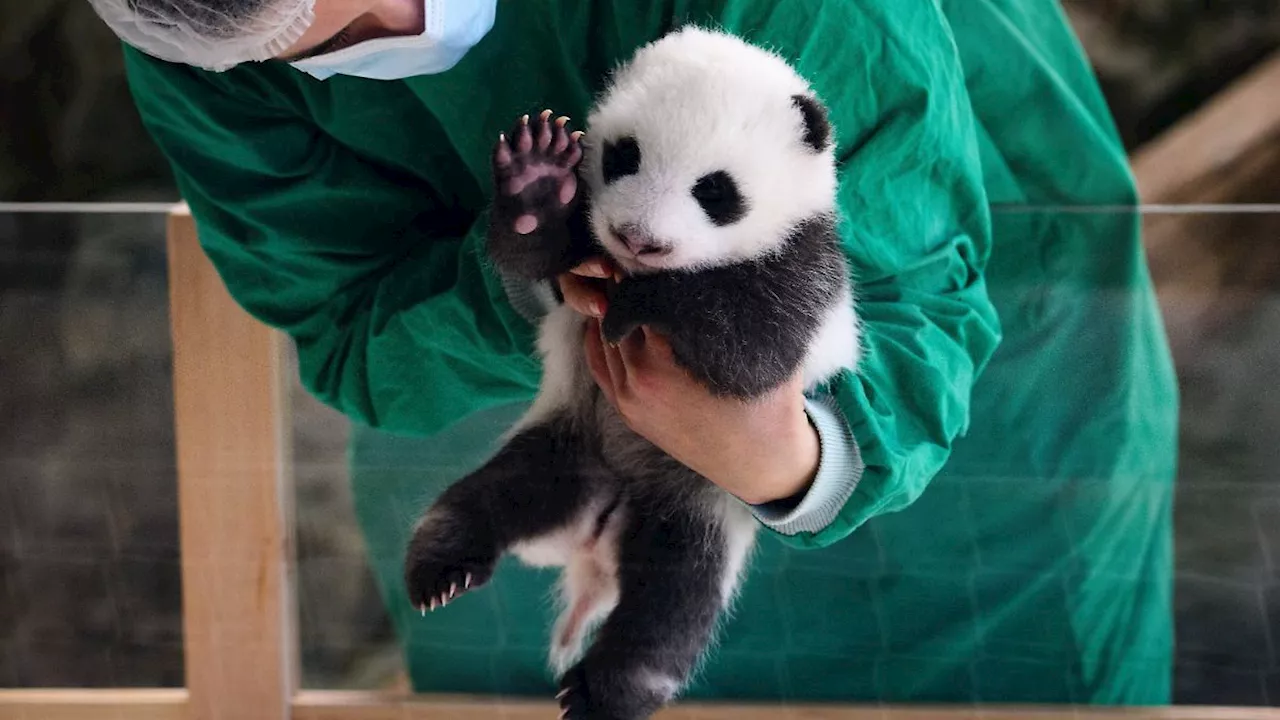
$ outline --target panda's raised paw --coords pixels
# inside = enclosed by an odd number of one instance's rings
[[[582,158],[581,131],[568,131],[569,118],[563,116],[553,119],[551,110],[545,110],[534,119],[523,115],[510,132],[501,134],[494,148],[492,162],[500,211],[512,216],[504,219],[518,234],[525,235],[533,232],[544,223],[563,212],[577,195],[576,167]]]

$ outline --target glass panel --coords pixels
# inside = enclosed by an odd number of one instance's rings
[[[46,687],[181,686],[183,682],[182,636],[170,349],[163,215],[155,213],[0,213],[0,687]]]
[[[1149,218],[1149,240],[1160,245],[1153,253],[1153,271],[1162,289],[1162,305],[1178,370],[1181,395],[1179,462],[1174,531],[1176,553],[1175,606],[1178,648],[1175,687],[1179,701],[1245,705],[1280,705],[1280,459],[1276,438],[1280,436],[1280,395],[1273,377],[1280,355],[1280,207],[1260,212],[1219,212]],[[1255,196],[1275,197],[1274,186],[1264,180],[1247,191]]]
[[[1062,702],[1114,702],[1117,697],[1169,695],[1176,704],[1280,705],[1280,483],[1276,483],[1280,396],[1271,377],[1280,360],[1280,257],[1272,247],[1280,229],[1280,207],[1148,208],[1141,219],[1160,306],[1147,311],[1141,268],[1115,250],[1135,221],[1131,210],[996,207],[993,221],[1005,239],[1073,229],[1062,243],[1002,244],[990,274],[990,294],[1001,314],[1005,337],[976,394],[975,427],[922,497],[902,512],[877,518],[827,550],[789,550],[771,537],[762,537],[751,577],[693,696],[761,700],[921,700],[1013,702],[1053,697]],[[305,680],[308,687],[402,688],[410,671],[422,690],[548,697],[555,690],[543,662],[554,614],[546,595],[553,574],[504,560],[493,583],[421,619],[409,606],[398,583],[403,541],[417,517],[442,488],[478,465],[522,408],[503,408],[469,419],[435,439],[398,438],[351,426],[297,388],[294,425],[298,451],[300,584]],[[392,613],[403,628],[408,667],[400,659],[401,641],[389,626]],[[1004,423],[1008,450],[992,443],[995,422]],[[379,580],[387,587],[389,607],[377,593]]]
[[[162,215],[152,213],[0,214],[3,282],[0,297],[3,421],[0,425],[0,567],[3,571],[3,686],[174,686],[182,683],[180,600]],[[1271,382],[1280,316],[1272,241],[1280,228],[1280,208],[1175,208],[1149,211],[1143,224],[1180,391],[1178,474],[1173,496],[1173,696],[1176,703],[1277,704],[1280,621],[1280,498],[1273,439],[1280,430],[1280,401]],[[874,521],[848,542],[838,565],[806,552],[784,553],[766,538],[745,595],[717,653],[744,680],[718,684],[728,697],[793,698],[824,681],[843,692],[876,698],[885,679],[934,667],[937,659],[898,655],[893,649],[948,626],[986,629],[1010,591],[1042,611],[982,635],[980,649],[956,671],[981,696],[986,679],[1024,672],[1033,686],[1068,648],[1039,640],[1084,576],[1134,584],[1140,557],[1099,552],[1089,573],[1046,584],[1035,560],[958,574],[929,557],[929,539],[899,532],[918,506],[888,521]],[[312,688],[403,688],[405,665],[371,566],[399,550],[365,536],[357,519],[348,456],[354,443],[364,474],[363,513],[403,532],[438,489],[483,458],[489,443],[520,411],[512,407],[470,420],[437,441],[394,439],[360,430],[302,390],[293,371],[298,530],[299,602],[305,685]],[[546,583],[547,575],[507,564],[499,574],[508,577],[436,614],[409,642],[411,654],[442,687],[540,695],[547,680],[537,662],[548,636],[546,599],[519,597],[514,585]],[[966,482],[935,483],[917,503],[961,508],[954,540],[982,560],[1005,538],[985,532],[993,523],[1025,541],[1051,526],[1077,559],[1088,542],[1108,543],[1059,506],[1039,524],[990,498],[1034,495],[1042,490],[1022,478],[961,476]],[[920,582],[915,618],[891,620],[883,601],[888,563],[912,564],[895,579]],[[1117,213],[997,208],[996,223],[1111,222]],[[1089,296],[1048,276],[1026,316],[1050,320]],[[1161,507],[1154,483],[1109,512],[1140,519]],[[1075,488],[1077,506],[1100,511],[1107,486],[1085,478]],[[785,628],[790,651],[781,661],[774,646],[752,628]],[[804,592],[804,604],[763,580],[786,573]],[[1098,319],[1126,298],[1091,288]],[[1091,616],[1101,622],[1115,609],[1101,606]],[[1155,594],[1165,583],[1157,575],[1147,579]],[[397,613],[405,611],[400,596],[389,596]],[[1088,638],[1088,626],[1071,630],[1074,638]],[[1045,402],[1068,405],[1066,395]]]
[[[182,683],[181,633],[162,217],[156,213],[17,214],[0,213],[0,686],[170,686]],[[740,679],[711,674],[730,695],[791,698],[825,691],[876,697],[894,680],[917,675],[921,686],[963,687],[994,700],[1017,699],[990,681],[1030,688],[1059,673],[1063,656],[1085,657],[1071,671],[1083,686],[1100,677],[1139,677],[1156,651],[1131,640],[1142,627],[1113,621],[1124,603],[1161,593],[1137,586],[1138,555],[1097,551],[1086,576],[1107,583],[1113,601],[1071,627],[1061,609],[1080,601],[1081,573],[1047,573],[1037,554],[993,568],[984,563],[1009,538],[1057,537],[1074,563],[1090,542],[1105,549],[1111,536],[1062,511],[1063,500],[1027,477],[956,473],[967,482],[934,483],[919,505],[957,508],[963,521],[912,526],[912,511],[864,527],[833,564],[817,553],[784,553],[770,541],[720,652]],[[1279,211],[1152,213],[1144,220],[1181,399],[1172,520],[1173,699],[1179,703],[1280,704],[1280,507],[1276,479],[1280,403],[1275,390]],[[367,688],[402,685],[405,668],[388,609],[406,611],[394,588],[382,599],[373,566],[394,567],[401,544],[394,541],[447,479],[463,475],[518,412],[508,408],[474,419],[433,444],[362,432],[295,386],[299,601],[305,686]],[[124,81],[118,43],[83,3],[6,3],[0,9],[9,56],[34,59],[13,64],[0,81],[0,132],[24,141],[0,146],[0,200],[176,196],[168,167],[138,121]],[[1182,0],[1063,0],[1063,6],[1090,59],[1126,147],[1137,151],[1276,50],[1278,6],[1275,2],[1193,3]],[[417,624],[407,643],[424,676],[459,689],[547,694],[539,658],[547,636],[545,601],[518,597],[513,587],[544,582],[547,576],[508,565],[500,573],[512,577]],[[1086,306],[1101,321],[1127,301],[1125,293],[1065,287],[1053,270],[1080,249],[1053,247],[1041,256],[999,255],[997,263],[1032,262],[1046,270],[1039,292],[1019,290],[1006,333],[1026,338],[1028,318],[1040,322],[1039,342],[1107,345],[1079,315]],[[1105,504],[1106,484],[1076,477],[1074,501],[1120,527],[1139,527],[1164,501],[1154,484],[1134,487],[1128,503]],[[978,648],[959,664],[903,649],[940,627]],[[1117,629],[1109,647],[1132,645],[1130,676],[1080,649],[1095,647],[1103,628]],[[981,571],[958,572],[930,551],[931,532],[965,549]],[[1065,377],[1042,400],[1049,409],[1079,405],[1079,378]],[[917,588],[914,617],[892,614],[890,578]],[[1017,615],[990,631],[1010,595],[1044,612]],[[1275,185],[1260,180],[1235,200],[1276,199]],[[1043,517],[1013,511],[1005,497],[1046,503]],[[1039,210],[1023,220],[1040,229],[1067,215]],[[357,519],[395,530],[366,538]],[[363,483],[348,470],[352,452],[364,461]],[[1116,358],[1100,351],[1096,368],[1114,370]],[[351,483],[376,490],[356,504]],[[752,629],[779,629],[779,642]],[[795,578],[794,589],[770,580]]]
[[[347,459],[352,424],[345,416],[321,403],[301,387],[296,370],[291,371],[292,388],[296,531],[299,632],[303,687],[313,689],[370,689],[384,687],[395,681],[402,664],[399,649],[367,561],[366,545],[356,520]],[[296,357],[291,353],[291,368],[296,368]]]

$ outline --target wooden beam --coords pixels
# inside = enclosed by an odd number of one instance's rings
[[[1240,708],[1187,706],[1144,708],[1002,706],[965,706],[961,707],[914,705],[894,706],[806,705],[682,704],[666,709],[656,715],[654,720],[1280,720],[1280,708]],[[395,696],[379,693],[355,692],[306,691],[295,696],[293,716],[295,720],[540,720],[556,717],[558,711],[554,703],[538,701],[508,701],[447,696]]]
[[[689,704],[676,706],[660,712],[654,720],[1280,720],[1280,708],[1247,708],[1186,706],[1145,708],[994,706],[987,707],[788,705],[780,707],[757,705]],[[445,696],[395,696],[377,693],[333,691],[304,691],[294,698],[292,717],[296,720],[541,720],[555,716],[556,709],[553,703],[538,701],[508,701]],[[0,690],[0,720],[188,720],[188,693],[180,689],[104,690]]]
[[[1190,204],[1203,205],[1276,202],[1280,197],[1280,90],[1280,53],[1274,54],[1158,138],[1133,153],[1131,163],[1143,203],[1165,205]],[[1143,216],[1143,242],[1175,360],[1180,363],[1202,350],[1205,338],[1232,322],[1243,310],[1258,303],[1280,277],[1280,245],[1274,242],[1280,215],[1167,212],[1154,211]]]
[[[296,639],[289,456],[285,430],[288,413],[282,369],[282,336],[254,319],[235,304],[197,242],[195,223],[184,205],[172,211],[167,225],[180,516],[186,670],[191,720],[287,720],[289,700],[298,684],[298,643]]]
[[[1205,202],[1205,193],[1212,193],[1219,183],[1234,173],[1237,164],[1247,163],[1258,150],[1271,147],[1280,137],[1280,51],[1255,68],[1172,128],[1134,153],[1131,162],[1143,202],[1159,204]]]
[[[0,720],[186,720],[188,693],[182,689],[111,689],[107,690],[0,690]]]

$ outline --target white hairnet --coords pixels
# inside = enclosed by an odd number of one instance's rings
[[[163,60],[181,63],[215,71],[222,71],[244,62],[266,60],[277,56],[296,42],[314,21],[314,0],[89,0],[94,10],[123,41],[143,52]]]

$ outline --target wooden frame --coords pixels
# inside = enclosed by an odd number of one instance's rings
[[[233,302],[213,268],[199,248],[191,215],[183,208],[170,214],[168,244],[183,591],[184,634],[187,686],[192,717],[211,720],[283,720],[289,716],[289,700],[298,683],[300,663],[295,633],[290,453],[286,432],[287,396],[280,334],[253,320]]]
[[[1274,179],[1280,169],[1280,55],[1279,51],[1232,84],[1211,101],[1133,154],[1131,163],[1144,204],[1201,206],[1276,202],[1279,185]],[[1273,239],[1280,225],[1276,215],[1196,212],[1150,213],[1143,220],[1144,243],[1173,354],[1179,361],[1198,352],[1205,339],[1266,296],[1280,277],[1280,247]]]
[[[1166,204],[1231,202],[1249,178],[1247,170],[1259,160],[1259,153],[1273,158],[1280,141],[1280,51],[1237,80],[1206,104],[1133,154],[1131,164],[1144,202]]]
[[[168,228],[187,683],[183,690],[0,690],[0,720],[460,720],[464,718],[542,719],[556,717],[554,703],[355,692],[300,691],[292,533],[290,453],[285,429],[288,407],[282,357],[283,337],[249,317],[233,302],[197,242],[195,224],[184,205],[170,212]],[[1135,155],[1133,164],[1144,202],[1222,202],[1231,179],[1258,165],[1259,157],[1280,157],[1280,105],[1280,59],[1277,55],[1172,131]],[[1195,720],[1280,720],[1280,709],[1184,707],[1134,708],[801,706],[687,705],[668,708],[659,717],[668,720],[925,720],[1065,720],[1069,718]],[[1176,219],[1162,219],[1147,230],[1155,264],[1183,233]]]

